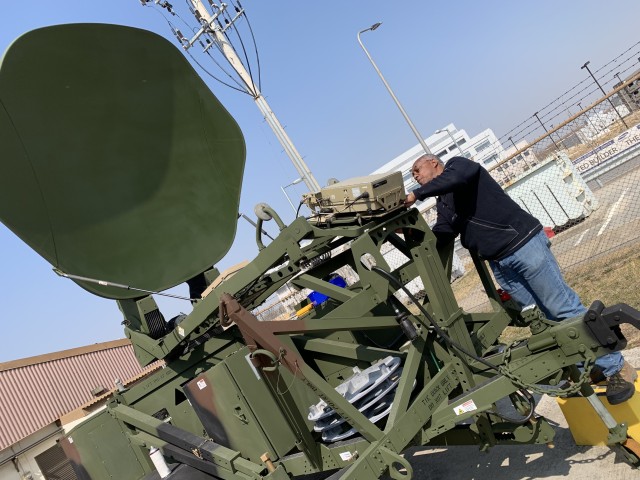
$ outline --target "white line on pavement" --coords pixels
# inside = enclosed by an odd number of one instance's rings
[[[578,246],[581,242],[586,234],[590,229],[589,227],[588,229],[583,232],[578,239],[574,245],[574,246]]]
[[[607,216],[607,218],[605,222],[602,226],[596,236],[600,236],[604,231],[607,227],[614,215],[619,205],[628,191],[629,187],[626,188],[623,192],[619,198],[611,208]]]

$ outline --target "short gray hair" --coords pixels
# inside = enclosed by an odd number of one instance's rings
[[[414,165],[418,163],[422,163],[423,161],[436,160],[440,165],[444,167],[444,162],[436,155],[429,153],[425,153],[420,156],[414,161]]]

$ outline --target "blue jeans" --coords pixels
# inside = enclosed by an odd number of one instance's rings
[[[544,231],[540,232],[514,253],[500,260],[488,261],[498,283],[502,289],[509,293],[514,300],[523,307],[532,304],[536,304],[548,319],[557,321],[584,315],[587,310],[582,304],[577,294],[565,282],[556,259],[550,249],[550,243]],[[623,365],[624,361],[621,352],[614,352],[598,358],[595,363],[603,370],[604,375],[608,377],[620,371]]]

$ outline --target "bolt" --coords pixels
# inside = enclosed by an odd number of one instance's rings
[[[270,458],[269,454],[266,452],[262,454],[260,458],[267,468],[268,472],[274,472],[276,469],[273,463]]]

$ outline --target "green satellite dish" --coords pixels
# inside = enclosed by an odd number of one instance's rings
[[[123,284],[157,292],[170,288],[206,270],[225,255],[234,240],[245,156],[245,142],[237,124],[189,64],[180,51],[162,37],[148,31],[122,26],[98,24],[75,24],[39,28],[20,37],[8,48],[0,64],[0,220],[53,266],[65,273]],[[121,299],[140,295],[136,292],[78,281],[82,287],[100,296]]]

